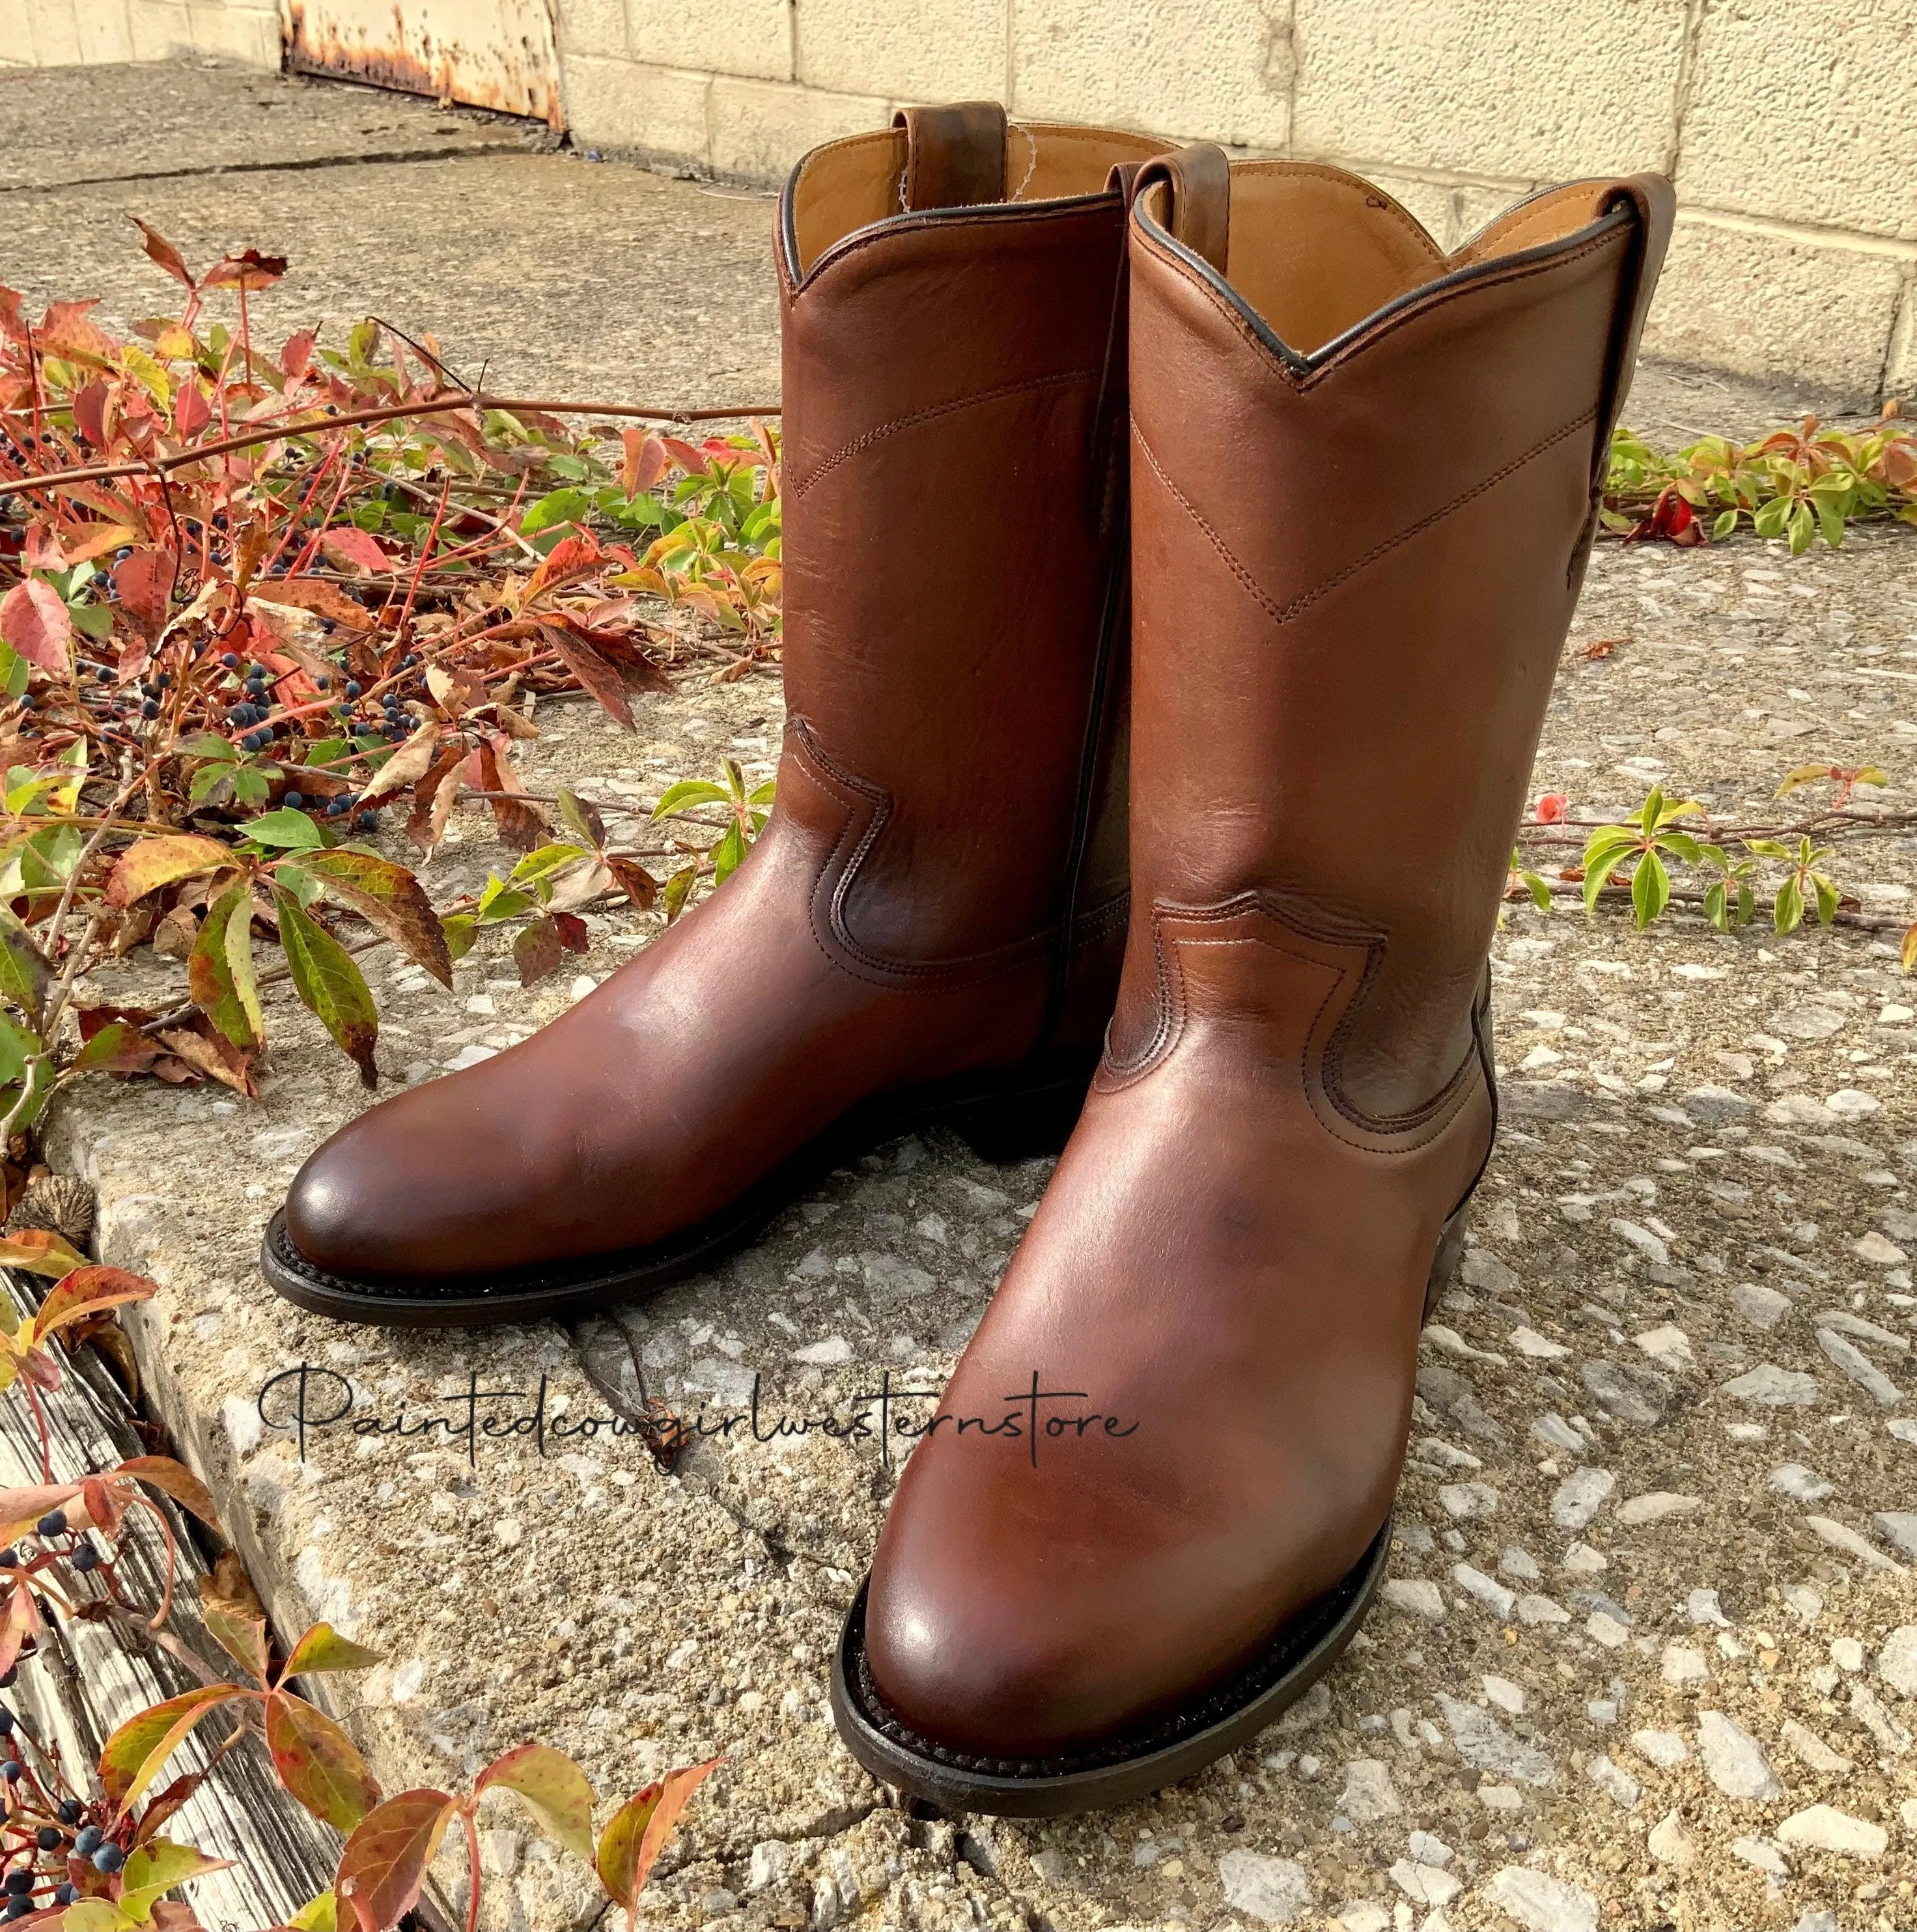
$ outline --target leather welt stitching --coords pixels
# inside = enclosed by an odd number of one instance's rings
[[[1239,584],[1276,626],[1290,622],[1351,578],[1498,484],[1559,443],[1594,422],[1598,412],[1594,406],[1561,427],[1508,464],[1377,545],[1313,588],[1282,605],[1266,592],[1210,524],[1172,481],[1156,455],[1134,415],[1132,428],[1149,466],[1170,495],[1207,538]]]
[[[1016,394],[1088,382],[1096,378],[1097,370],[1086,369],[1060,373],[1006,384],[915,412],[875,427],[849,442],[788,484],[786,494],[796,500],[831,471],[878,442],[918,424]]]

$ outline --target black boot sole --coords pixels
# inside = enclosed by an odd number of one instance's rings
[[[1136,1802],[1196,1773],[1270,1726],[1323,1676],[1357,1634],[1384,1576],[1390,1539],[1389,1519],[1358,1565],[1335,1589],[1286,1628],[1253,1666],[1198,1703],[1135,1737],[1074,1756],[1035,1760],[992,1759],[952,1750],[915,1732],[886,1707],[871,1678],[864,1647],[867,1586],[861,1586],[835,1654],[830,1696],[836,1726],[853,1755],[875,1778],[944,1811],[1030,1818],[1056,1817]]]
[[[262,1240],[260,1272],[278,1294],[302,1309],[343,1321],[404,1328],[466,1328],[574,1317],[647,1297],[709,1267],[750,1242],[794,1202],[846,1162],[906,1133],[940,1126],[953,1130],[984,1160],[1001,1165],[1060,1151],[1076,1122],[1094,1069],[1089,1060],[1080,1066],[953,1078],[859,1106],[706,1222],[650,1246],[486,1276],[448,1276],[432,1282],[356,1280],[322,1270],[298,1250],[287,1232],[284,1208],[275,1213]]]
[[[954,1751],[915,1732],[886,1706],[870,1674],[864,1642],[868,1576],[848,1612],[833,1662],[830,1700],[837,1727],[854,1758],[878,1779],[946,1812],[1051,1818],[1133,1802],[1198,1772],[1270,1726],[1322,1678],[1348,1645],[1369,1612],[1387,1570],[1392,1526],[1389,1517],[1361,1558],[1338,1586],[1284,1628],[1260,1658],[1229,1682],[1141,1734],[1070,1756],[1022,1760],[989,1758]],[[1470,1205],[1468,1196],[1443,1225],[1427,1283],[1424,1317],[1428,1317],[1461,1258]]]

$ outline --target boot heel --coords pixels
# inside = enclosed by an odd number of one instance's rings
[[[1444,1222],[1436,1251],[1428,1281],[1422,1320],[1428,1322],[1438,1297],[1450,1284],[1462,1258],[1466,1232],[1470,1220],[1470,1202],[1467,1198]]]
[[[1089,1074],[962,1103],[948,1113],[945,1122],[985,1161],[1000,1166],[1062,1151],[1082,1113],[1089,1083]]]

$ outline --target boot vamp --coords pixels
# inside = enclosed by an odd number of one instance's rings
[[[1094,1093],[1040,1209],[941,1406],[949,1417],[1020,1418],[1018,1436],[942,1425],[914,1450],[879,1544],[868,1606],[867,1658],[881,1696],[915,1730],[951,1748],[1010,1759],[1066,1756],[1150,1727],[1259,1659],[1284,1628],[1356,1566],[1388,1515],[1408,1425],[1423,1296],[1442,1222],[1458,1196],[1464,1142],[1489,1134],[1482,1099],[1430,1147],[1386,1157],[1336,1138],[1312,1112],[1294,1074],[1288,1086],[1226,1036],[1187,1037],[1171,1061],[1132,1086]],[[1040,1390],[1079,1392],[1039,1405],[1037,1436],[1027,1430],[1034,1376]]]
[[[286,1204],[288,1234],[308,1262],[343,1278],[388,1282],[493,1273],[644,1247],[700,1225],[866,1098],[1018,1054],[1010,1040],[1030,998],[1008,998],[1004,984],[938,992],[886,988],[851,974],[829,957],[813,933],[812,896],[822,861],[808,836],[776,818],[737,874],[589,997],[530,1039],[472,1066],[406,1092],[358,1117],[317,1150],[297,1176]]]

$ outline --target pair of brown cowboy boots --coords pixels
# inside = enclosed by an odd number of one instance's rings
[[[936,1431],[912,1454],[836,1662],[834,1708],[852,1750],[880,1777],[950,1808],[1032,1816],[1124,1801],[1192,1772],[1268,1724],[1349,1641],[1382,1575],[1428,1294],[1450,1272],[1495,1126],[1486,956],[1547,698],[1593,536],[1609,447],[1672,217],[1662,179],[1586,182],[1533,196],[1448,256],[1388,195],[1346,173],[1081,128],[1011,126],[993,105],[906,111],[894,128],[814,151],[786,184],[776,240],[784,332],[787,730],[772,820],[735,879],[568,1014],[520,1046],[374,1108],[313,1156],[266,1238],[268,1279],[301,1306],[356,1321],[429,1326],[563,1315],[660,1287],[747,1240],[824,1173],[884,1137],[941,1122],[999,1156],[1065,1148],[1045,1198],[946,1394],[950,1414],[994,1417],[1030,1386],[1084,1391],[1119,1427],[1036,1438]]]

